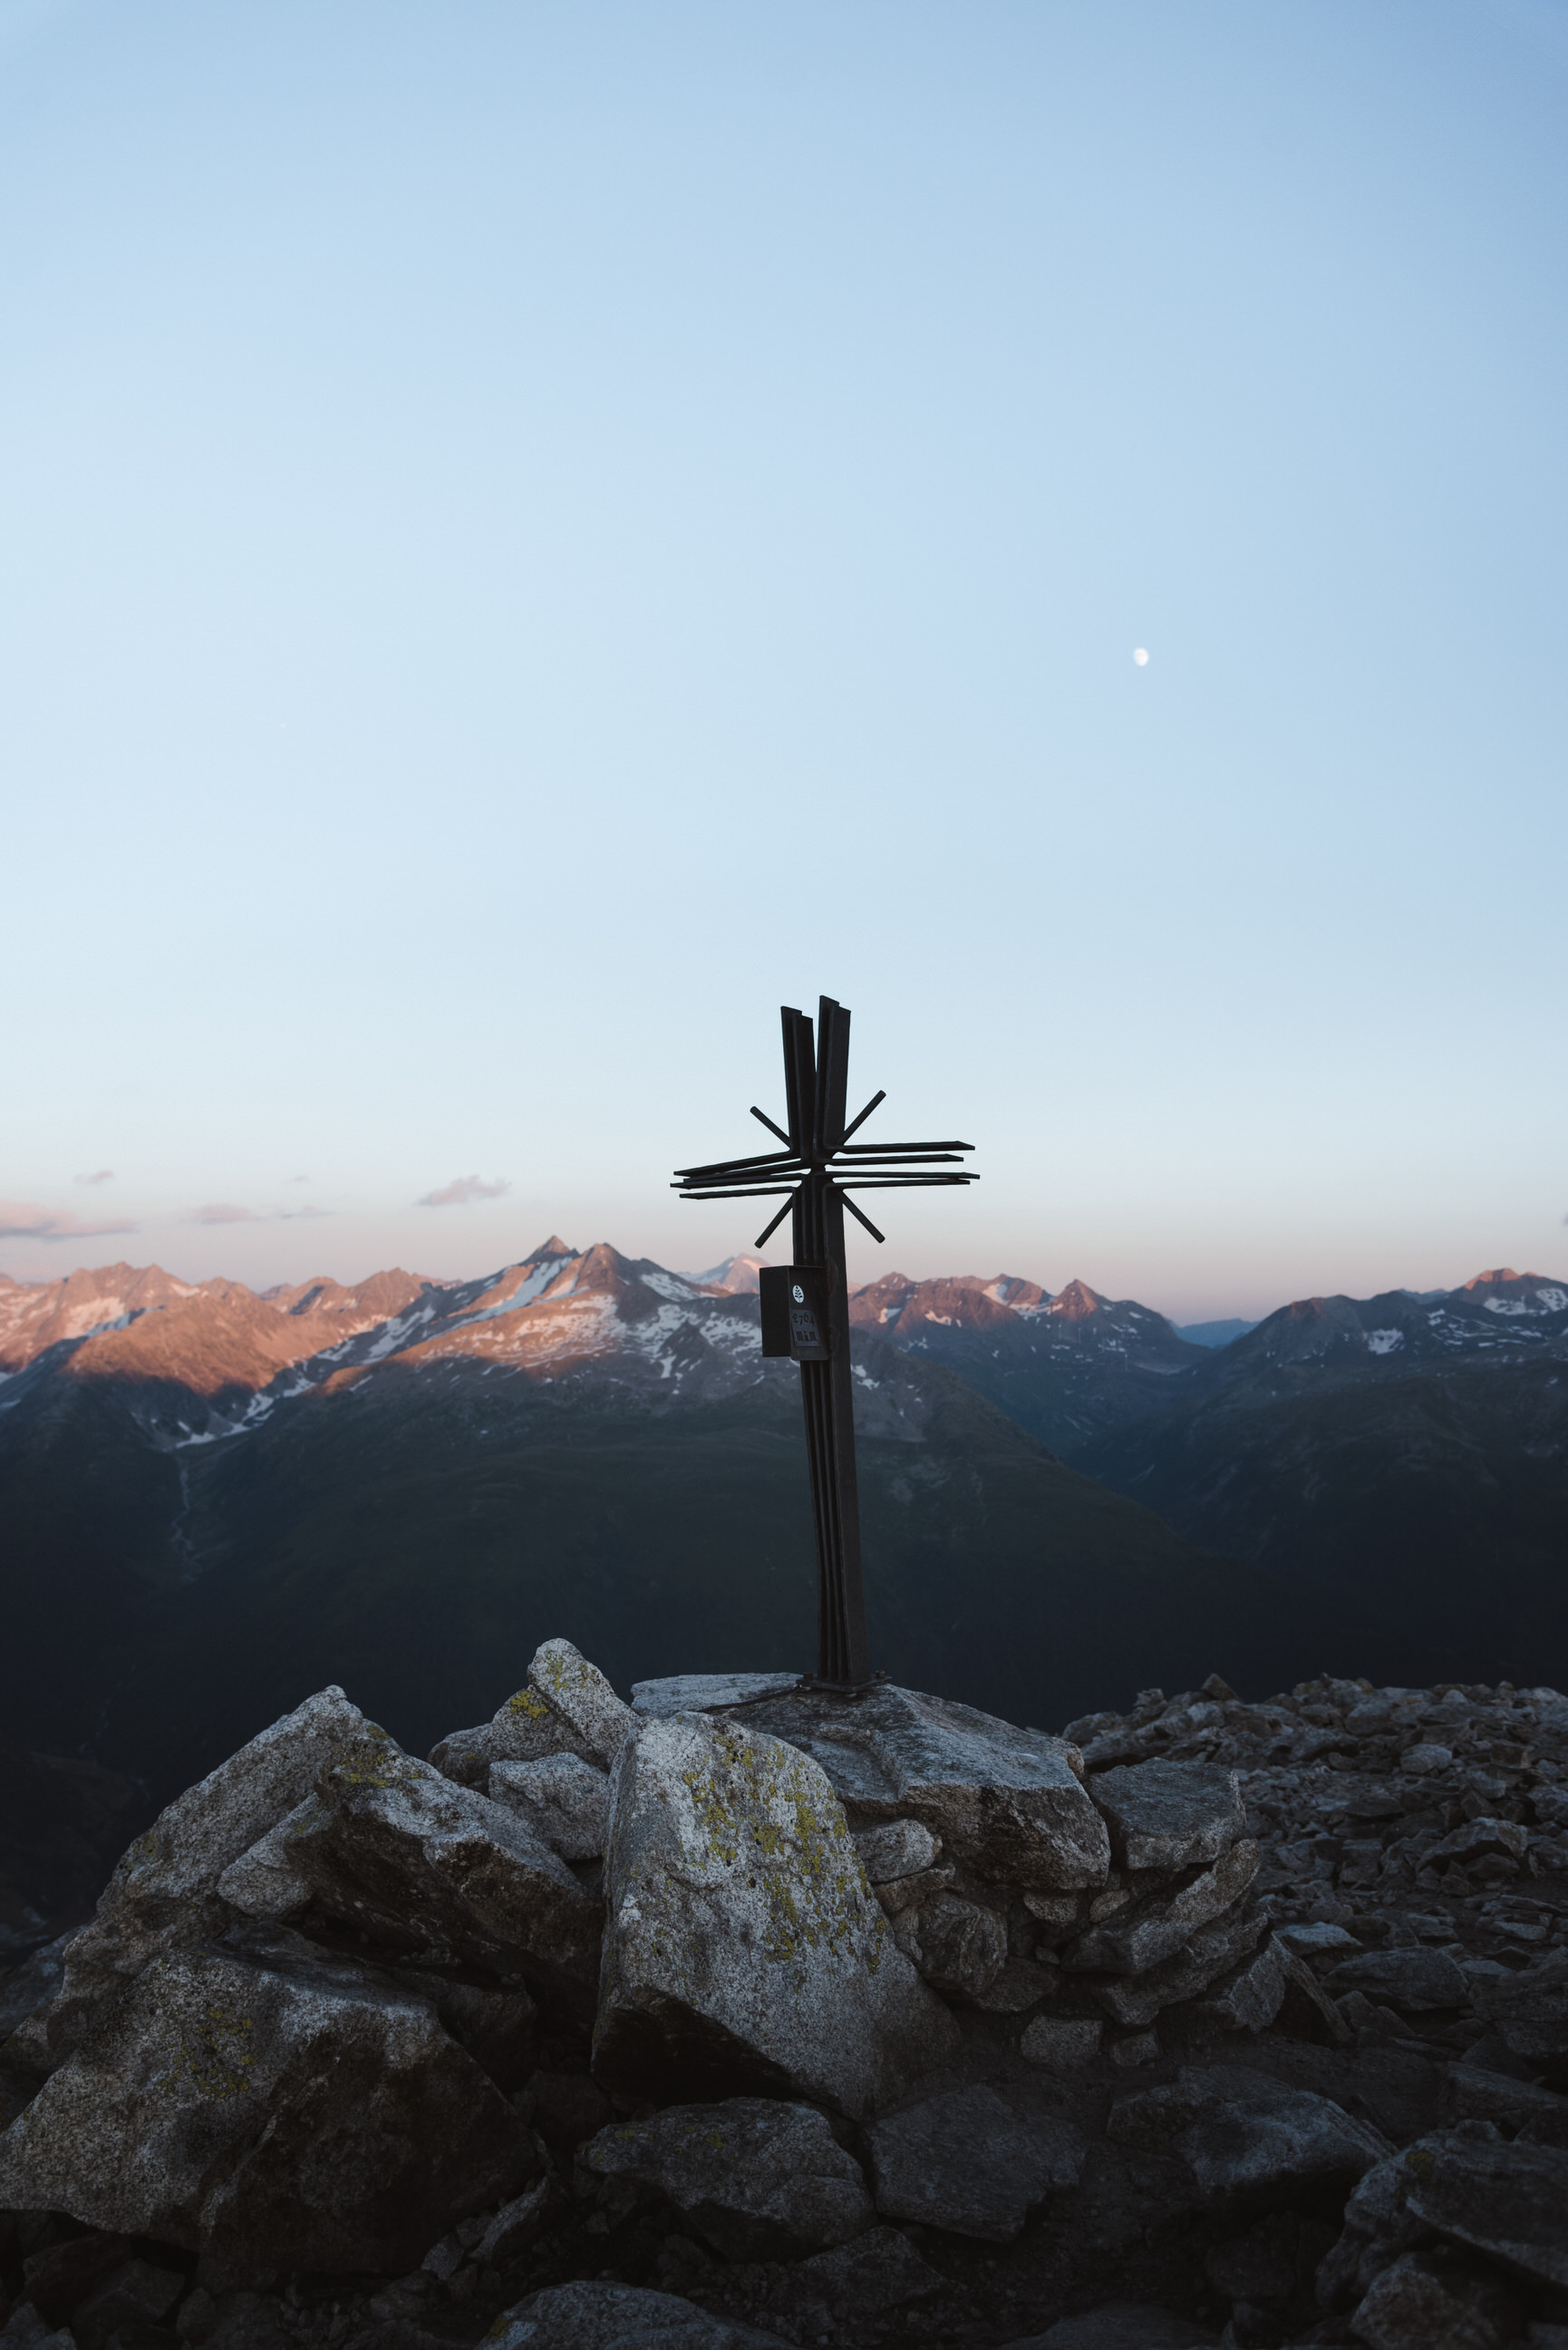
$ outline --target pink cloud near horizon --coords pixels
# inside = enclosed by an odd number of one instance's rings
[[[0,1240],[21,1238],[53,1241],[133,1232],[138,1228],[130,1219],[86,1221],[66,1211],[55,1211],[35,1203],[0,1201]]]
[[[421,1197],[414,1204],[434,1208],[499,1197],[511,1188],[506,1179],[498,1179],[493,1183],[483,1182],[475,1175],[455,1180],[450,1184]]]

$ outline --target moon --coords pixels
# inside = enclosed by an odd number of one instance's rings
[[[1148,663],[1150,657],[1147,648],[1138,647],[1134,650],[1132,657],[1134,663],[1141,668],[1146,667]]]

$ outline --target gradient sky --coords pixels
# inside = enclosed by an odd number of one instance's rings
[[[859,1245],[851,1270],[1075,1275],[1193,1320],[1326,1290],[1453,1284],[1489,1264],[1568,1269],[1563,739],[1568,354],[1568,8],[1558,0],[1133,0],[528,5],[528,0],[0,0],[0,733],[5,1030],[0,1268],[31,1279],[118,1257],[254,1280],[494,1267],[552,1231],[697,1267],[752,1243],[755,1209],[675,1204],[668,1170],[755,1141],[748,1103],[779,1111],[777,1005],[833,992],[855,1009],[854,1092],[889,1091],[873,1133],[964,1133],[985,1179],[973,1192],[888,1203],[889,1246]],[[494,1195],[414,1205],[472,1174]]]

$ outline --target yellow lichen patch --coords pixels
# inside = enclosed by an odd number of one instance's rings
[[[199,2095],[224,2102],[246,2094],[252,2087],[251,2072],[255,2059],[247,2041],[254,2029],[252,2017],[226,2012],[215,2004],[209,2004],[205,2017],[182,2042],[172,2067],[157,2085],[171,2090],[187,2083]]]
[[[508,1711],[531,1721],[541,1722],[549,1720],[551,1709],[532,1689],[524,1688],[515,1692],[506,1702]]]
[[[127,1874],[135,1874],[151,1866],[161,1856],[162,1845],[156,1829],[150,1829],[133,1842],[126,1852],[121,1865]]]

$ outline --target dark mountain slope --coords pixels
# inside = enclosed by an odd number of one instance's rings
[[[795,1372],[781,1364],[741,1394],[659,1411],[604,1409],[587,1381],[553,1397],[462,1360],[434,1380],[404,1365],[287,1404],[245,1444],[211,1447],[192,1471],[192,1534],[203,1567],[196,1582],[150,1598],[140,1654],[108,1703],[105,1745],[162,1787],[181,1784],[224,1747],[325,1681],[337,1679],[412,1747],[494,1710],[546,1626],[575,1638],[619,1682],[664,1671],[809,1665],[815,1642],[815,1580]],[[1065,1469],[956,1379],[868,1341],[860,1359],[877,1385],[860,1444],[872,1649],[892,1677],[1041,1722],[1161,1675],[1191,1682],[1214,1667],[1254,1686],[1366,1652],[1366,1631],[1282,1603],[1265,1577],[1180,1543],[1157,1518]],[[920,1432],[896,1434],[899,1413]]]
[[[1366,1302],[1341,1298],[1299,1301],[1228,1348],[1169,1411],[1100,1436],[1081,1455],[1085,1470],[1147,1503],[1191,1539],[1255,1561],[1304,1597],[1315,1593],[1366,1611],[1397,1648],[1405,1679],[1561,1680],[1568,1671],[1568,1284],[1502,1270],[1433,1301],[1393,1292]]]

